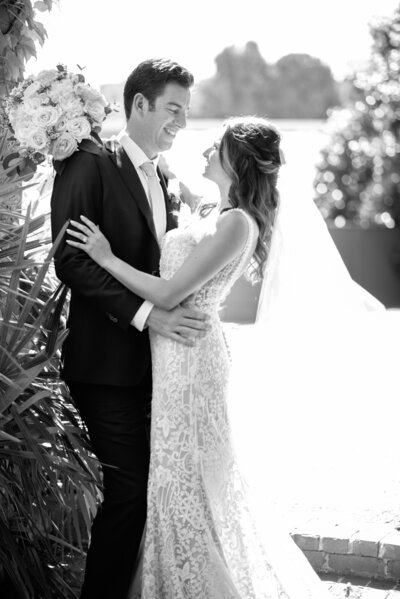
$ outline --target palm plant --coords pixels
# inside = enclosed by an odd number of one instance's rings
[[[62,237],[64,230],[52,246],[48,232],[48,214],[32,215],[30,206],[26,212],[14,212],[4,205],[10,195],[22,185],[29,175],[15,169],[24,160],[17,158],[11,166],[5,169],[0,189],[0,539],[0,595],[1,599],[75,597],[80,585],[83,558],[88,542],[90,524],[101,494],[98,462],[90,452],[85,431],[62,383],[57,374],[59,351],[67,332],[60,324],[64,315],[64,301],[68,291],[58,284],[51,263],[54,252]],[[4,146],[4,136],[0,141],[0,148]]]
[[[47,215],[34,215],[34,204],[26,210],[21,203],[21,191],[35,184],[29,181],[37,167],[19,152],[18,146],[10,134],[4,112],[0,108],[0,540],[0,595],[2,599],[31,598],[73,598],[79,587],[83,556],[88,542],[90,521],[100,497],[100,484],[98,463],[90,451],[85,431],[62,383],[56,374],[60,347],[67,333],[59,324],[64,314],[65,289],[58,286],[50,262],[61,236],[51,248]],[[0,36],[3,42],[0,60],[0,95],[2,100],[16,83],[22,79],[26,61],[36,53],[35,43],[43,44],[46,34],[45,28],[36,18],[36,11],[50,11],[54,0],[33,3],[29,0],[0,0]],[[40,177],[37,182],[36,204],[44,200]]]

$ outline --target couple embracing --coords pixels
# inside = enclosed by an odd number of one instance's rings
[[[246,494],[232,446],[227,401],[230,360],[217,310],[235,281],[245,272],[255,279],[260,278],[266,263],[278,201],[277,180],[281,162],[279,133],[267,120],[247,117],[229,120],[213,146],[205,151],[205,175],[219,186],[221,198],[220,208],[207,217],[194,216],[185,227],[177,227],[164,177],[158,165],[159,154],[170,148],[178,131],[185,127],[193,78],[185,68],[168,60],[147,60],[129,75],[123,92],[127,126],[109,145],[88,144],[58,166],[52,197],[53,237],[69,218],[68,237],[55,256],[56,275],[71,289],[68,337],[63,348],[62,374],[90,435],[92,447],[103,467],[104,499],[93,523],[81,599],[322,599],[326,591],[299,550],[293,546],[298,576],[292,577],[294,565],[289,556],[286,568],[274,568],[274,546],[266,547],[260,539],[247,503]],[[151,434],[147,424],[151,404]]]

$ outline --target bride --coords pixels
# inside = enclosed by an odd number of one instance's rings
[[[252,508],[252,501],[241,475],[233,441],[228,407],[231,371],[230,354],[218,314],[220,305],[237,279],[244,273],[253,280],[259,279],[267,268],[259,317],[265,322],[284,323],[284,308],[291,324],[289,298],[293,301],[293,290],[285,284],[285,246],[281,244],[286,212],[279,202],[277,180],[282,161],[279,132],[265,119],[245,117],[227,120],[220,139],[203,154],[208,161],[204,175],[217,184],[221,195],[220,212],[214,211],[203,219],[198,215],[163,237],[159,278],[137,270],[117,258],[100,230],[83,215],[80,223],[72,220],[67,243],[83,251],[130,290],[161,308],[170,309],[181,303],[201,309],[209,315],[210,329],[192,348],[151,332],[153,380],[151,459],[148,489],[147,521],[141,558],[129,598],[154,599],[322,599],[329,593],[293,541],[273,524],[273,518],[267,512],[262,525]],[[374,310],[382,308],[373,298],[358,291],[349,277],[337,274],[348,301]],[[242,387],[251,382],[241,372]],[[258,366],[268,372],[268,360]]]

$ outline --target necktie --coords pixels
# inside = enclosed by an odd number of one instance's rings
[[[159,243],[166,231],[166,213],[164,196],[158,176],[153,162],[149,161],[142,164],[140,167],[145,173],[147,177],[149,190],[149,200],[153,215],[153,219]]]

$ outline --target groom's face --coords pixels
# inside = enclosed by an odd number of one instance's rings
[[[175,83],[168,83],[165,87],[163,93],[157,97],[153,105],[149,105],[148,101],[144,98],[142,117],[142,139],[145,146],[144,150],[150,158],[154,157],[160,152],[170,149],[179,130],[186,127],[186,119],[190,103],[190,90]]]

